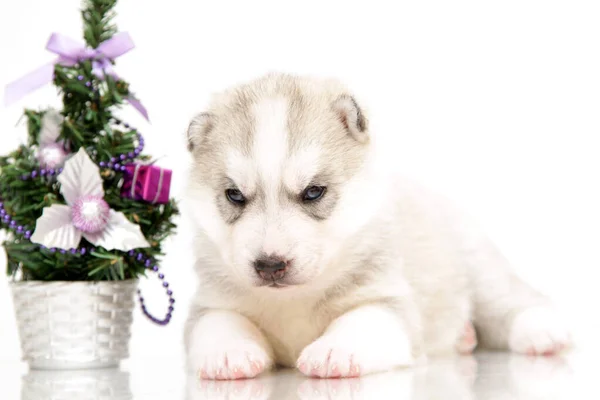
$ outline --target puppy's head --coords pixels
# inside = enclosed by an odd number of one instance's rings
[[[376,194],[371,192],[367,175],[370,143],[367,119],[353,97],[336,82],[315,80],[284,75],[271,75],[235,88],[216,96],[208,110],[196,116],[190,124],[188,132],[189,147],[194,161],[189,182],[188,198],[194,220],[219,257],[219,273],[222,279],[233,279],[239,284],[273,290],[305,284],[319,278],[327,268],[332,268],[333,261],[348,237],[356,233],[368,220],[365,201]]]

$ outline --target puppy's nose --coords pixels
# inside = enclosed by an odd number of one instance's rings
[[[275,256],[270,256],[266,257],[262,257],[255,261],[254,264],[255,269],[261,278],[268,280],[273,280],[273,281],[281,279],[285,274],[288,263],[285,259]]]

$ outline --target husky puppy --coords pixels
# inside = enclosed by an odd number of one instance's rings
[[[189,126],[188,139],[193,160],[185,203],[194,228],[195,268],[200,284],[192,305],[185,333],[187,363],[192,372],[205,379],[235,379],[255,376],[275,366],[296,367],[304,374],[317,377],[349,377],[410,365],[429,356],[472,351],[476,345],[534,355],[553,355],[571,344],[567,328],[549,301],[512,273],[509,265],[491,242],[446,201],[409,181],[392,175],[378,161],[366,115],[350,92],[337,81],[272,74],[215,95],[208,109],[195,117]]]

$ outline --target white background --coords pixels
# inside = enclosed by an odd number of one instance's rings
[[[354,89],[371,115],[373,129],[394,161],[390,166],[416,178],[455,199],[485,227],[522,276],[553,297],[571,318],[577,340],[591,350],[600,334],[599,289],[600,250],[600,4],[596,1],[442,1],[438,2],[346,1],[160,1],[122,0],[117,9],[119,30],[130,32],[138,48],[117,60],[117,72],[124,77],[150,110],[151,126],[128,107],[121,114],[146,135],[147,150],[161,159],[160,164],[175,171],[172,195],[179,198],[185,177],[186,157],[183,134],[191,115],[202,110],[210,93],[270,71],[278,71],[339,77]],[[80,39],[79,0],[46,1],[40,0],[2,1],[0,8],[0,87],[54,58],[43,49],[50,33],[56,31]],[[131,352],[133,357],[179,354],[186,307],[194,289],[187,229],[183,224],[178,237],[170,243],[163,268],[178,300],[173,323],[167,328],[156,327],[136,313]],[[24,107],[60,106],[54,87],[47,86],[9,107],[0,109],[0,153],[8,152],[25,139],[25,125],[15,126]],[[18,360],[19,349],[7,277],[0,275],[0,360]],[[165,300],[155,280],[142,283],[154,310],[161,311]]]

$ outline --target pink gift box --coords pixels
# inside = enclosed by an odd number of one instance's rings
[[[153,165],[129,164],[125,165],[124,182],[121,191],[122,197],[131,198],[137,200],[142,200],[151,203],[163,204],[168,203],[170,188],[172,171]]]

